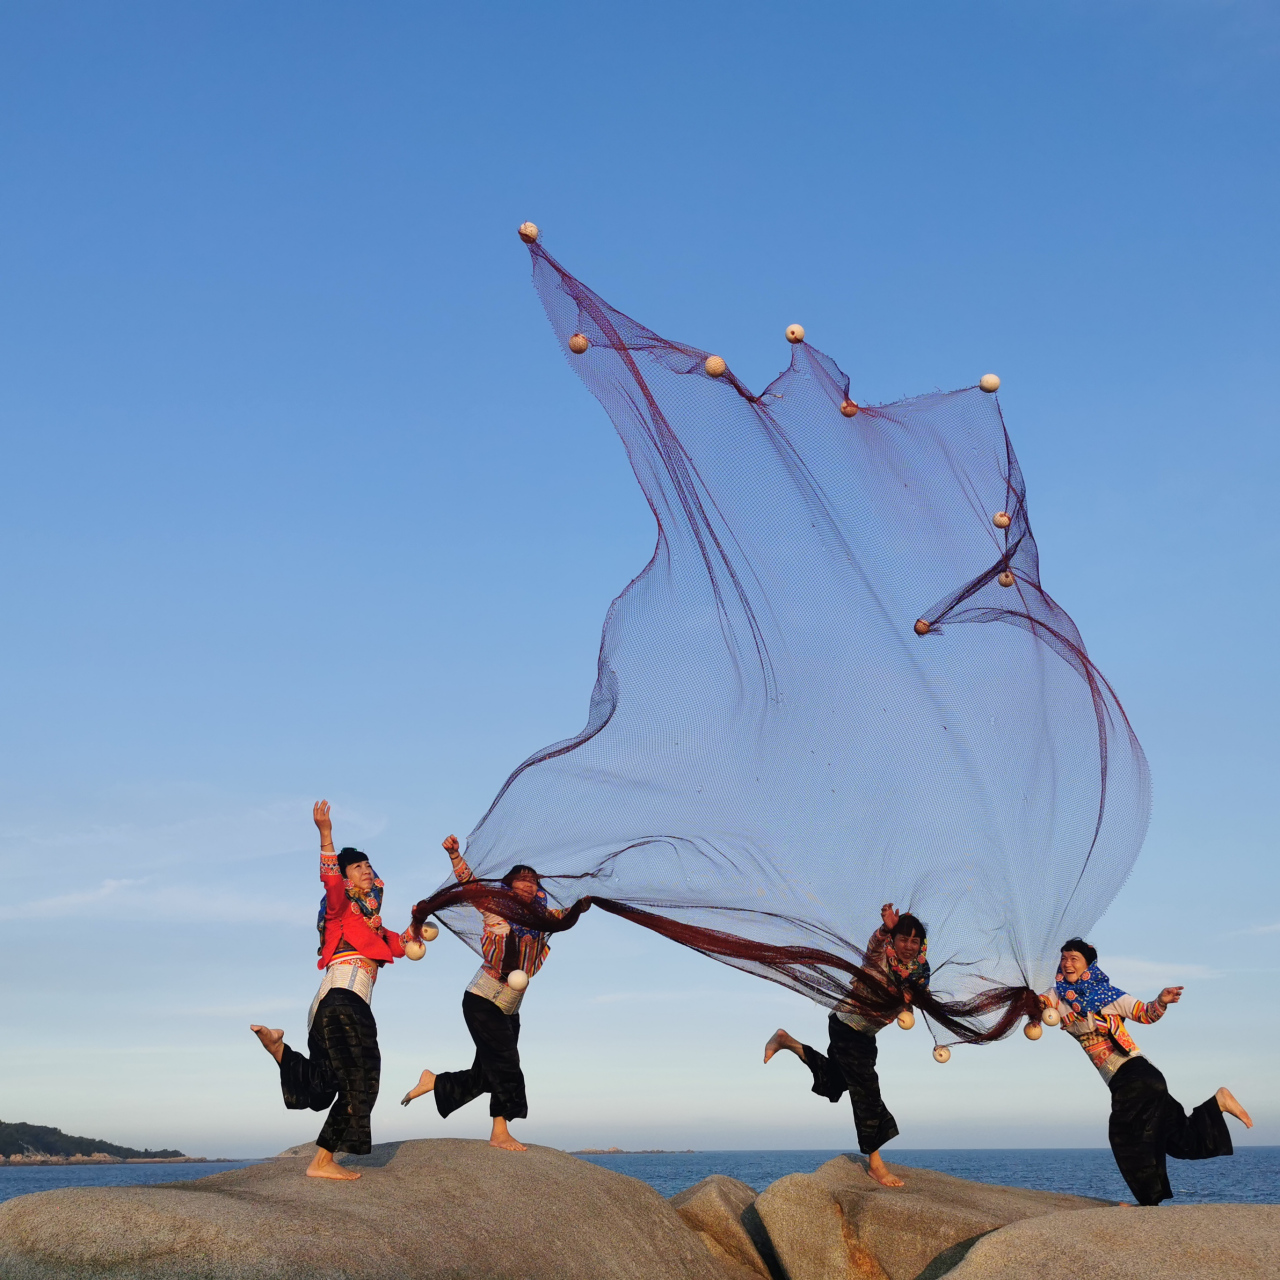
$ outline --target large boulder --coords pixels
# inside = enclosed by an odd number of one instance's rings
[[[946,1273],[948,1280],[1077,1280],[1082,1276],[1094,1280],[1260,1280],[1273,1280],[1280,1272],[1280,1205],[1237,1205],[1233,1204],[1094,1210],[1063,1217],[1051,1216],[1021,1221],[981,1238],[954,1269]]]
[[[0,1206],[0,1276],[10,1280],[217,1280],[515,1280],[735,1280],[752,1274],[712,1256],[694,1230],[649,1185],[541,1146],[520,1154],[498,1150],[481,1141],[438,1139],[380,1145],[369,1157],[343,1157],[343,1164],[362,1169],[360,1181],[342,1182],[304,1177],[309,1147],[303,1153],[188,1183],[113,1188],[74,1188],[19,1197]]]
[[[888,1189],[871,1178],[863,1161],[843,1155],[821,1166],[813,1175],[789,1175],[772,1184],[755,1202],[755,1209],[766,1228],[780,1262],[790,1280],[933,1280],[957,1264],[974,1241],[988,1232],[1023,1219],[1068,1211],[1095,1209],[1106,1202],[1075,1196],[975,1183],[925,1169],[889,1166],[907,1185]]]
[[[696,1231],[712,1254],[768,1280],[771,1273],[766,1257],[772,1257],[772,1248],[758,1216],[753,1209],[758,1193],[746,1183],[717,1173],[671,1197],[668,1202],[686,1224]]]

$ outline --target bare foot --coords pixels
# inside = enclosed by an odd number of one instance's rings
[[[490,1145],[502,1149],[512,1151],[527,1151],[527,1146],[516,1140],[509,1132],[505,1118],[495,1116],[490,1139]]]
[[[1249,1114],[1226,1087],[1222,1087],[1217,1090],[1215,1097],[1221,1111],[1234,1116],[1243,1122],[1246,1128],[1253,1128],[1253,1123]]]
[[[877,1151],[868,1158],[868,1172],[881,1185],[892,1188],[897,1188],[905,1185],[903,1180],[890,1172]]]
[[[796,1054],[803,1062],[804,1058],[802,1044],[783,1029],[779,1028],[766,1044],[764,1052],[764,1063],[768,1063],[779,1050],[786,1049]]]
[[[401,1099],[401,1106],[407,1106],[414,1099],[433,1090],[437,1075],[429,1070],[423,1070],[417,1084]]]
[[[360,1172],[346,1169],[335,1162],[333,1154],[323,1148],[319,1148],[315,1157],[305,1172],[308,1177],[328,1178],[334,1180],[357,1180],[362,1176]]]
[[[258,1038],[264,1047],[273,1057],[278,1064],[282,1058],[284,1033],[282,1029],[271,1029],[261,1025],[251,1024],[251,1030]]]

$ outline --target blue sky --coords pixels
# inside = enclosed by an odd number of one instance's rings
[[[787,362],[779,330],[798,319],[868,401],[969,384],[992,368],[1025,474],[1046,588],[1070,610],[1129,712],[1154,768],[1155,820],[1134,876],[1093,934],[1114,979],[1144,995],[1186,981],[1185,1003],[1137,1038],[1188,1106],[1228,1082],[1260,1121],[1249,1140],[1280,1143],[1273,996],[1280,944],[1275,808],[1277,121],[1280,18],[1262,2],[567,5],[10,3],[0,18],[0,435],[1,791],[11,1023],[0,1052],[8,1119],[207,1154],[259,1155],[314,1136],[320,1118],[283,1112],[271,1065],[245,1028],[266,1019],[300,1043],[314,983],[314,798],[333,801],[339,838],[372,850],[393,923],[445,873],[440,838],[469,830],[515,763],[584,723],[604,609],[652,552],[653,523],[606,417],[563,364],[533,293],[515,225],[532,217],[562,261],[613,303],[663,334],[723,353],[758,388]],[[824,1032],[821,1009],[594,913],[556,944],[525,1005],[526,1137],[559,1146],[842,1147],[853,1142],[849,1113],[812,1097],[798,1062],[758,1063],[762,1042],[780,1022],[811,1041]],[[924,1032],[882,1035],[885,1091],[908,1146],[1104,1145],[1107,1095],[1081,1052],[1057,1033],[931,1061]],[[376,1136],[482,1135],[488,1123],[478,1103],[448,1120],[393,1105],[418,1070],[470,1061],[458,1000],[475,958],[447,935],[419,963],[389,969],[375,994],[386,1065]]]

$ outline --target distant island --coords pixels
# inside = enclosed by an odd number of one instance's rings
[[[0,1165],[97,1164],[156,1162],[183,1163],[208,1162],[206,1157],[190,1157],[175,1149],[150,1150],[130,1148],[98,1139],[69,1135],[54,1127],[17,1122],[13,1123],[0,1121]]]
[[[593,1148],[582,1149],[567,1153],[576,1155],[591,1154],[696,1154],[693,1149],[678,1151],[659,1149],[627,1150],[615,1147],[605,1149]]]

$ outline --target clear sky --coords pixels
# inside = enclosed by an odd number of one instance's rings
[[[1142,996],[1185,981],[1184,1003],[1137,1037],[1188,1107],[1228,1082],[1260,1121],[1249,1141],[1280,1142],[1275,991],[1280,964],[1276,813],[1277,137],[1280,17],[1264,0],[703,4],[14,3],[0,13],[0,478],[0,820],[10,954],[1,1056],[3,1118],[201,1154],[260,1155],[315,1136],[320,1116],[283,1111],[274,1069],[246,1027],[267,1020],[300,1046],[315,982],[315,798],[334,802],[338,840],[371,850],[393,924],[446,873],[441,837],[468,832],[516,762],[584,724],[605,608],[651,553],[655,528],[607,418],[565,366],[539,308],[515,225],[533,218],[554,254],[613,303],[665,335],[723,353],[757,389],[787,362],[781,327],[799,320],[869,401],[970,384],[992,368],[1026,478],[1046,588],[1070,610],[1129,712],[1154,768],[1155,821],[1133,877],[1092,935],[1113,978]],[[825,1010],[596,913],[560,940],[525,1002],[522,1042],[532,1115],[516,1131],[552,1146],[849,1147],[850,1114],[813,1096],[794,1058],[760,1066],[762,1042],[780,1022],[807,1041],[824,1035]],[[884,1090],[909,1147],[1104,1145],[1108,1096],[1083,1054],[1060,1032],[957,1053],[938,1068],[922,1027],[881,1035]],[[394,1105],[420,1069],[466,1066],[472,1053],[457,1004],[476,959],[446,934],[420,963],[387,970],[374,996],[385,1060],[375,1138],[486,1133],[482,1103],[441,1122],[428,1102]]]

